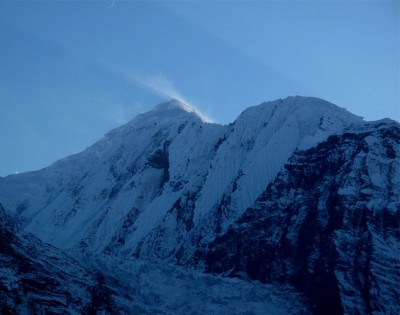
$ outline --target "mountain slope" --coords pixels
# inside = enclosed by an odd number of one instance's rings
[[[178,102],[174,101],[160,105],[153,111],[140,115],[124,126],[113,130],[97,143],[81,153],[57,162],[51,166],[40,171],[10,176],[0,180],[0,201],[24,222],[26,230],[33,233],[46,242],[63,249],[79,249],[117,254],[185,261],[189,259],[197,246],[206,244],[251,206],[265,187],[275,176],[286,161],[297,147],[308,147],[316,144],[334,133],[341,133],[346,126],[361,122],[359,118],[327,102],[311,98],[295,97],[262,104],[245,110],[233,124],[225,126],[205,123],[195,111]]]
[[[249,283],[235,279],[227,279],[176,268],[172,266],[159,265],[145,261],[137,260],[133,261],[86,256],[78,261],[60,250],[42,242],[33,236],[20,231],[0,205],[0,235],[2,243],[0,250],[0,314],[7,314],[172,314],[203,314],[207,313],[230,314],[242,314],[247,311],[253,314],[279,314],[282,310],[287,314],[297,314],[299,310],[305,314],[309,313],[300,296],[287,287]]]
[[[374,123],[354,132],[330,137],[315,148],[296,152],[276,178],[259,197],[254,207],[248,209],[234,225],[208,245],[208,249],[203,254],[207,271],[221,273],[229,271],[231,276],[245,276],[267,283],[290,283],[308,295],[313,302],[315,314],[399,314],[400,278],[399,243],[400,237],[400,129],[397,123]]]

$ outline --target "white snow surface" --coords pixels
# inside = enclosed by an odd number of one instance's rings
[[[347,128],[364,123],[362,119],[337,106],[316,98],[290,97],[286,99],[266,103],[246,109],[232,125],[207,124],[192,107],[176,101],[161,104],[152,111],[139,115],[127,124],[113,130],[92,146],[80,153],[61,160],[42,170],[0,178],[0,203],[21,221],[26,230],[35,234],[42,240],[62,249],[83,249],[95,253],[102,253],[107,248],[117,255],[131,255],[140,252],[140,256],[173,257],[181,247],[190,252],[191,244],[200,237],[204,240],[213,239],[217,233],[216,212],[222,209],[222,224],[218,227],[223,230],[250,206],[275,176],[296,149],[306,149],[316,145],[333,134],[340,134]],[[187,229],[178,217],[182,216],[175,207],[178,200],[190,206],[192,213],[185,213],[192,227]],[[381,180],[377,176],[376,185]]]
[[[113,297],[121,309],[136,309],[141,310],[140,314],[222,314],[261,314],[312,314],[306,307],[300,294],[294,292],[289,286],[265,285],[258,282],[249,282],[233,278],[226,278],[219,276],[204,274],[188,268],[165,264],[153,263],[141,259],[130,260],[104,256],[94,256],[87,260],[90,269],[100,270],[104,274],[114,277],[120,282],[116,287],[129,288],[132,292],[117,292]],[[134,299],[126,299],[125,295],[132,295]]]

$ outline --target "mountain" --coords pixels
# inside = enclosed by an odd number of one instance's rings
[[[207,271],[219,273],[229,272],[229,276],[247,277],[266,283],[290,283],[312,299],[315,314],[397,314],[399,309],[400,275],[399,245],[400,199],[400,162],[399,158],[400,132],[398,124],[390,123],[375,123],[355,132],[331,136],[314,148],[295,152],[275,179],[258,198],[254,206],[250,208],[224,233],[211,242],[204,253]]]
[[[107,262],[141,260],[164,264],[185,265],[200,270],[279,286],[289,285],[305,296],[314,313],[389,313],[399,310],[398,266],[400,193],[399,188],[399,124],[390,120],[367,122],[341,108],[320,99],[303,97],[291,97],[248,108],[230,125],[209,124],[190,106],[174,100],[157,106],[154,110],[140,115],[122,127],[113,130],[92,146],[80,153],[61,160],[42,170],[0,178],[0,201],[18,225],[41,240],[77,257],[98,256]]]
[[[0,205],[0,236],[2,243],[0,250],[0,313],[5,314],[146,314],[213,314],[241,314],[248,312],[255,314],[280,314],[283,310],[286,314],[309,313],[299,294],[294,292],[285,286],[266,285],[206,275],[190,270],[157,264],[139,260],[129,261],[116,258],[109,260],[98,257],[84,257],[79,260],[56,248],[40,241],[33,235],[21,231]]]

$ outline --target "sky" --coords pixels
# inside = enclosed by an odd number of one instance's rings
[[[325,99],[369,120],[378,120],[386,117],[400,121],[400,1],[129,1],[0,1],[0,176],[40,169],[65,156],[79,152],[99,139],[110,130],[127,122],[140,113],[150,110],[159,103],[174,98],[189,102],[212,121],[225,124],[233,122],[245,108],[267,101],[294,95],[312,96]]]

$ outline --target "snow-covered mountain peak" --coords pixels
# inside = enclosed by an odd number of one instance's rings
[[[196,112],[195,108],[189,104],[176,99],[171,99],[171,100],[157,105],[154,109],[156,111],[160,112],[164,112],[172,110],[175,110],[179,109],[185,111],[189,113]]]
[[[319,119],[328,113],[341,117],[348,122],[362,122],[362,117],[357,116],[347,111],[347,110],[325,100],[313,97],[295,96],[290,96],[284,99],[280,99],[273,101],[264,102],[259,105],[250,107],[243,112],[251,112],[255,115],[257,115],[261,112],[268,112],[271,118],[276,112],[284,112],[287,117],[294,115],[301,116],[306,115],[308,119],[316,118]]]
[[[187,120],[192,119],[196,120],[200,122],[206,122],[207,120],[200,112],[191,105],[175,99],[157,105],[154,109],[139,115],[132,120],[129,124],[134,124],[143,123],[147,124],[155,122],[169,122],[173,123],[182,120]]]
[[[327,138],[329,135],[343,132],[344,128],[351,125],[356,125],[364,123],[363,119],[338,106],[321,99],[310,97],[295,96],[262,103],[258,105],[247,108],[238,118],[235,122],[235,128],[248,129],[251,134],[257,134],[262,129],[269,130],[269,134],[275,134],[277,138],[277,143],[281,143],[282,139],[286,139],[292,135],[297,135],[296,146],[303,149],[313,146]],[[247,124],[252,120],[252,125]]]

